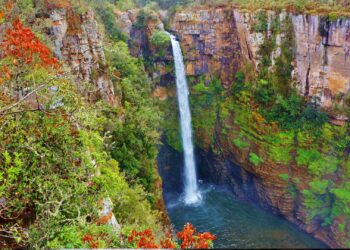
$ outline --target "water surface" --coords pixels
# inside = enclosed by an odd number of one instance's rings
[[[300,230],[294,225],[282,218],[272,214],[250,203],[243,202],[239,200],[229,191],[224,188],[216,186],[207,186],[201,188],[203,198],[201,204],[197,206],[187,206],[183,203],[179,201],[179,194],[175,193],[166,193],[165,198],[169,215],[171,220],[177,231],[182,229],[183,225],[187,222],[194,224],[199,231],[209,231],[217,236],[215,243],[215,248],[315,248],[327,248],[322,243]]]

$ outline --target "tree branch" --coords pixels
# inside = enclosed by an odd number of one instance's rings
[[[10,110],[17,106],[33,94],[37,92],[38,91],[42,90],[44,88],[50,83],[58,78],[60,76],[55,76],[46,83],[41,85],[40,85],[29,93],[15,103],[1,110],[0,111],[0,115],[9,114],[5,112],[9,110]]]

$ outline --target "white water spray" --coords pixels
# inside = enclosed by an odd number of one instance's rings
[[[184,175],[185,179],[185,194],[184,200],[186,204],[195,204],[201,200],[201,196],[198,190],[196,169],[194,157],[194,149],[192,139],[191,116],[190,108],[189,103],[189,92],[186,78],[185,69],[181,48],[179,43],[173,35],[169,34],[171,40],[174,58],[175,67],[176,75],[176,81],[178,102],[180,114],[180,120],[182,140],[183,147],[184,153],[185,167],[185,171]]]

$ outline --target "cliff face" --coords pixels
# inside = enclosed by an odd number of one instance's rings
[[[292,17],[293,24],[295,32],[297,50],[296,53],[297,76],[300,92],[305,95],[312,96],[317,96],[321,101],[322,106],[327,107],[331,107],[335,97],[340,94],[343,95],[348,93],[350,85],[350,63],[348,59],[349,54],[350,36],[350,20],[344,20],[340,19],[336,21],[331,22],[317,16],[310,16],[298,15]]]
[[[95,20],[94,14],[91,10],[81,16],[75,13],[69,8],[61,8],[59,9],[53,9],[50,15],[53,25],[51,29],[51,36],[54,42],[54,51],[56,56],[70,67],[72,72],[76,75],[80,83],[79,87],[88,97],[92,101],[100,98],[112,104],[116,104],[116,99],[114,93],[113,85],[106,73],[106,62],[102,44],[102,38],[97,28],[97,24]],[[96,90],[87,90],[81,82],[91,83],[95,86]]]
[[[132,9],[134,10],[122,11],[116,10],[115,13],[117,22],[121,30],[130,37],[128,42],[131,53],[134,57],[144,58],[146,69],[150,73],[150,78],[160,86],[173,85],[175,84],[174,78],[173,62],[172,49],[170,45],[165,47],[160,48],[153,44],[152,43],[152,36],[155,32],[164,31],[164,25],[158,13],[152,12],[143,13],[137,9]],[[143,14],[143,23],[138,23],[138,17]]]
[[[215,75],[219,77],[225,85],[230,85],[234,79],[234,72],[237,71],[241,57],[239,41],[237,35],[238,32],[235,23],[234,12],[230,9],[221,8],[217,9],[212,9],[189,12],[179,13],[174,17],[172,28],[178,35],[182,45],[186,62],[186,67],[187,75],[192,76],[197,76],[206,74]]]
[[[256,27],[259,21],[258,13],[248,13],[229,7],[204,8],[184,11],[175,15],[171,23],[171,28],[178,36],[182,46],[186,63],[187,75],[192,76],[210,76],[217,75],[226,87],[232,85],[237,70],[250,64],[259,72],[261,63],[260,48],[267,38],[274,36],[276,46],[271,54],[272,65],[282,52],[282,41],[286,36],[283,31],[272,35],[272,30],[276,20],[279,25],[288,19],[294,32],[294,59],[290,62],[294,69],[292,75],[300,95],[305,96],[315,101],[339,121],[343,121],[347,118],[330,110],[334,104],[341,105],[347,100],[350,84],[349,46],[350,42],[350,20],[344,20],[330,21],[318,16],[311,16],[282,13],[278,14],[272,11],[266,12],[266,22],[267,36]],[[345,247],[348,240],[346,234],[339,229],[339,225],[347,225],[347,219],[341,216],[337,217],[328,226],[322,225],[322,219],[317,217],[310,219],[310,212],[305,205],[305,197],[302,191],[310,188],[308,184],[314,180],[307,166],[298,166],[296,159],[296,148],[288,151],[287,155],[291,152],[291,160],[286,162],[276,160],[267,153],[272,145],[262,137],[264,124],[259,124],[260,117],[255,117],[258,128],[249,128],[254,141],[246,148],[240,148],[232,142],[235,138],[233,131],[240,132],[243,127],[231,122],[217,126],[215,133],[215,150],[220,149],[221,155],[206,147],[202,155],[209,163],[210,176],[220,183],[228,184],[236,194],[243,198],[255,200],[263,206],[271,208],[306,231],[314,235],[332,247]],[[258,167],[250,162],[251,152],[255,152],[264,160]],[[346,182],[346,177],[342,176],[341,171],[327,176],[331,180],[338,182]],[[282,150],[293,144],[293,138],[290,145],[286,139],[282,139],[279,146]],[[229,134],[223,127],[227,126],[231,127]],[[280,177],[287,176],[287,180]]]
[[[252,201],[269,210],[281,215],[315,237],[333,248],[346,247],[347,237],[344,233],[339,231],[338,225],[347,223],[346,219],[340,217],[329,226],[324,226],[319,218],[310,219],[308,210],[304,202],[303,190],[309,189],[308,183],[312,182],[312,177],[309,173],[307,167],[298,166],[295,161],[285,164],[270,160],[265,148],[258,144],[252,143],[249,148],[243,150],[239,148],[232,143],[233,137],[218,133],[216,138],[218,145],[224,150],[223,154],[219,156],[211,150],[204,151],[200,152],[202,159],[208,163],[205,165],[206,169],[201,169],[200,172],[206,172],[206,175],[210,176],[210,180],[220,184],[227,184],[235,194],[242,199]],[[259,156],[265,159],[258,167],[250,162],[250,152],[258,152]],[[285,180],[279,177],[287,172],[289,179]],[[240,127],[233,127],[238,131]],[[332,177],[336,179],[340,177]]]
[[[239,66],[249,61],[258,69],[260,59],[259,54],[259,48],[265,39],[264,35],[254,28],[257,20],[257,15],[240,11],[231,7],[218,7],[177,13],[172,21],[171,27],[178,35],[181,41],[187,64],[187,75],[217,74],[225,85],[230,85]],[[341,104],[350,87],[350,63],[348,59],[350,39],[350,20],[344,20],[330,21],[318,16],[297,15],[284,13],[279,14],[269,11],[267,15],[267,29],[271,30],[274,17],[282,21],[289,15],[293,25],[295,40],[295,61],[291,62],[295,70],[294,75],[300,94],[317,99],[322,107],[330,108],[335,101]],[[282,33],[276,36],[276,45],[280,45]],[[276,57],[280,54],[278,47],[272,57]]]

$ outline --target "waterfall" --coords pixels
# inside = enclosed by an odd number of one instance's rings
[[[182,137],[182,142],[184,153],[185,166],[184,167],[184,190],[185,188],[184,196],[184,200],[186,204],[193,204],[199,202],[201,198],[201,196],[198,190],[196,168],[194,156],[194,150],[192,138],[191,117],[191,113],[189,103],[189,92],[186,78],[185,69],[181,48],[179,43],[173,35],[169,34],[171,40],[173,51],[175,67],[176,79],[177,93],[180,116],[181,133]]]

